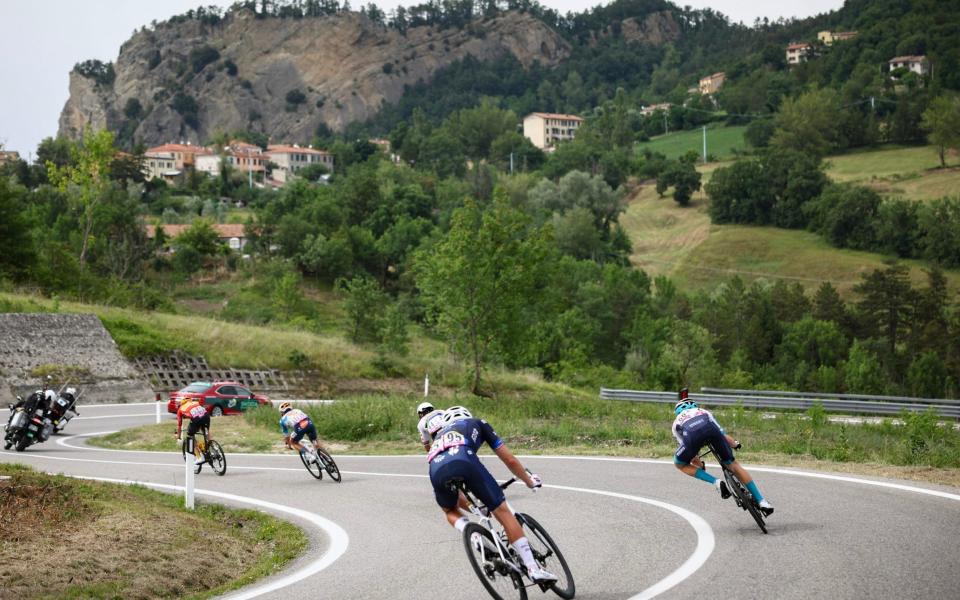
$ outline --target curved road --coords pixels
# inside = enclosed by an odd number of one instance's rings
[[[600,600],[631,598],[688,598],[705,594],[745,598],[955,598],[960,585],[960,496],[955,489],[913,483],[756,467],[751,469],[778,511],[768,520],[770,535],[762,535],[749,516],[702,483],[680,475],[668,461],[529,456],[523,462],[544,477],[545,489],[534,495],[521,486],[509,489],[508,497],[515,509],[531,513],[548,529],[566,555],[577,582],[577,598]],[[344,475],[342,484],[313,480],[294,455],[228,455],[228,475],[219,478],[205,470],[196,479],[196,488],[218,494],[198,499],[248,506],[250,501],[302,525],[311,537],[311,550],[280,574],[235,593],[231,597],[289,598],[296,597],[393,599],[436,595],[441,577],[445,589],[462,590],[466,597],[487,597],[468,564],[460,540],[435,506],[423,456],[368,457],[336,456]],[[184,466],[175,453],[113,451],[86,447],[83,437],[155,421],[152,405],[85,405],[65,433],[22,453],[0,452],[0,461],[25,463],[46,472],[183,486]],[[508,475],[498,460],[485,461],[498,478]]]

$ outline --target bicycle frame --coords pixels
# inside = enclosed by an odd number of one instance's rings
[[[503,540],[506,536],[502,526],[492,515],[492,511],[487,507],[481,507],[473,496],[462,482],[458,482],[454,487],[461,493],[466,500],[471,512],[478,517],[478,521],[481,526],[490,531],[491,536],[496,543],[496,550],[501,560],[515,572],[522,577],[526,571],[509,555],[509,551]],[[487,561],[486,552],[490,549],[485,546],[480,548],[482,560]],[[500,485],[501,489],[505,489],[517,480],[513,478]],[[516,514],[508,502],[504,501],[511,513]]]

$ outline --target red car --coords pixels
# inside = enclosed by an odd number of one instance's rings
[[[270,400],[265,396],[255,394],[242,384],[230,381],[217,381],[213,382],[200,381],[192,383],[183,389],[171,393],[168,403],[168,412],[175,414],[184,398],[194,398],[207,407],[211,415],[215,417],[227,414],[236,414],[258,406],[271,404]]]

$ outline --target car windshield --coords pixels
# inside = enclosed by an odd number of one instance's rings
[[[180,390],[182,392],[187,392],[192,393],[203,392],[207,390],[210,386],[210,384],[205,382],[195,382]]]

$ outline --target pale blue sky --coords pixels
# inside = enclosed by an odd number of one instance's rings
[[[25,158],[34,151],[42,138],[55,135],[60,112],[68,96],[68,73],[76,62],[92,58],[108,61],[115,60],[120,46],[139,27],[203,5],[229,6],[234,0],[165,0],[161,2],[136,0],[0,0],[0,106],[0,144],[6,149],[19,151]],[[768,0],[680,0],[675,3],[700,8],[709,6],[734,20],[751,24],[756,17],[805,17],[839,8],[843,0],[772,1]],[[563,12],[578,11],[603,3],[597,0],[541,0],[542,4]],[[417,4],[422,1],[376,0],[385,11],[401,4]],[[358,0],[351,3],[356,8],[362,3]]]

